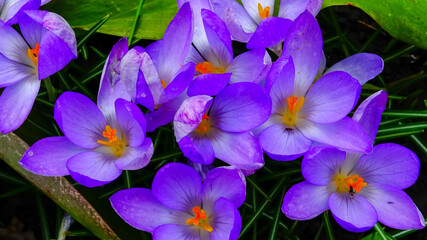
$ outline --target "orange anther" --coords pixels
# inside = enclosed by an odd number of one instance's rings
[[[163,88],[164,90],[166,87],[165,81],[162,79],[160,80]]]
[[[205,61],[205,62],[198,63],[195,67],[195,69],[198,73],[202,74],[211,73],[225,73],[225,69],[220,67],[216,68],[209,62]]]
[[[258,13],[261,18],[261,20],[267,18],[265,17],[270,17],[269,10],[270,12],[270,7],[268,6],[264,8],[262,6],[259,2],[258,4],[258,9],[259,13]]]
[[[205,230],[209,232],[213,232],[213,228],[208,224],[208,220],[206,214],[206,212],[199,207],[197,206],[192,209],[192,210],[195,214],[195,216],[196,217],[187,219],[186,222],[187,225],[191,225],[198,226]]]
[[[38,61],[39,49],[40,46],[37,42],[36,44],[35,43],[36,47],[35,49],[30,49],[30,48],[27,50],[28,56],[34,63],[36,67],[38,65]]]

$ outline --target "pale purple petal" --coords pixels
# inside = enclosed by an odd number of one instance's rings
[[[5,87],[6,87],[24,79],[31,77],[36,75],[36,70],[24,64],[13,61],[5,57],[1,54],[0,55],[0,88]]]
[[[158,240],[184,239],[187,240],[201,240],[198,230],[194,230],[191,226],[187,225],[169,224],[165,224],[156,228],[153,232],[153,239]]]
[[[387,96],[388,96],[386,92],[381,90],[373,94],[362,102],[357,109],[354,114],[352,118],[361,125],[367,134],[371,139],[373,144],[377,133],[378,127],[381,121],[381,115],[385,108],[387,100]]]
[[[154,178],[152,185],[152,191],[157,200],[166,206],[176,210],[191,212],[192,208],[196,206],[200,206],[201,202],[202,180],[195,170],[188,166],[180,163],[169,163],[159,170]]]
[[[378,221],[394,229],[421,229],[425,227],[425,222],[424,218],[410,197],[402,190],[396,187],[385,184],[369,184],[363,188],[363,195],[375,208],[378,214]]]
[[[210,234],[210,239],[213,240],[225,240],[223,239],[235,240],[238,238],[241,230],[242,222],[240,214],[236,207],[232,202],[225,198],[219,198],[215,203],[213,207],[213,222],[212,226],[213,230]]]
[[[122,171],[115,166],[115,162],[116,156],[98,152],[87,151],[78,154],[72,157],[68,160],[66,165],[70,173],[71,177],[79,183],[87,187],[95,187],[103,185],[108,183],[114,180],[119,177]]]
[[[306,153],[303,159],[301,167],[301,171],[303,176],[306,180],[312,184],[319,185],[328,185],[331,181],[333,179],[334,175],[338,173],[346,157],[346,153],[335,148],[327,146],[316,146]]]
[[[115,161],[115,164],[118,169],[125,170],[137,170],[142,168],[146,166],[149,162],[153,154],[154,150],[153,144],[150,138],[145,138],[144,142],[139,146],[137,147],[127,147],[125,151],[122,156]]]
[[[328,202],[329,195],[330,193],[327,186],[320,186],[311,184],[305,181],[292,186],[285,195],[281,209],[284,214],[289,218],[293,220],[308,220],[313,218],[317,216],[323,212],[329,209]]]
[[[261,21],[261,18],[259,14],[258,8],[258,4],[262,4],[261,5],[264,10],[266,7],[269,7],[269,16],[273,16],[274,6],[274,0],[242,0],[243,5],[252,18],[258,23]]]
[[[293,160],[304,153],[310,149],[312,141],[304,136],[298,129],[287,129],[286,125],[280,124],[275,124],[263,130],[258,137],[261,146],[266,153],[272,158],[276,160]],[[290,158],[295,154],[295,158]]]
[[[171,101],[168,102],[164,104],[158,109],[152,112],[147,113],[146,112],[145,117],[147,121],[147,132],[151,132],[155,130],[157,127],[165,125],[172,121],[176,112],[179,108],[182,102],[187,98],[189,97],[187,95],[184,91],[183,93]]]
[[[131,147],[135,147],[139,146],[143,143],[145,136],[146,125],[146,121],[144,116],[139,108],[133,103],[126,100],[120,98],[115,101],[115,108],[117,120],[118,125],[117,128],[121,129],[127,142]]]
[[[230,133],[224,132],[218,129],[213,129],[218,131],[216,131],[209,137],[212,143],[216,157],[231,165],[236,167],[240,169],[250,170],[257,169],[261,168],[264,164],[261,147],[257,139],[252,135],[248,132],[240,133]]]
[[[125,221],[132,226],[143,231],[153,232],[158,226],[165,224],[176,222],[177,215],[176,211],[169,208],[160,203],[153,195],[151,190],[143,188],[132,188],[119,191],[113,194],[110,198],[111,205],[118,215]]]
[[[155,105],[164,103],[168,101],[163,87],[161,83],[161,80],[159,76],[155,65],[154,64],[153,59],[146,53],[142,53],[142,60],[140,69],[142,72],[149,89],[153,97],[154,103]],[[143,92],[139,92],[137,87],[137,91],[136,100],[140,102],[142,98],[146,98],[144,97]],[[137,86],[139,86],[139,82],[145,80],[139,77],[137,82]],[[173,79],[163,79],[163,80],[168,83]]]
[[[48,176],[62,176],[69,175],[69,171],[66,167],[66,163],[68,159],[77,154],[86,150],[75,145],[71,142],[65,137],[49,137],[40,140],[33,144],[26,152],[22,158],[19,163],[23,167],[27,170],[39,175]]]
[[[34,67],[34,64],[28,56],[28,52],[29,46],[24,40],[11,26],[7,25],[2,21],[0,19],[0,36],[2,36],[0,39],[0,53],[9,59],[30,66]]]
[[[313,16],[316,16],[319,12],[321,9],[323,2],[323,0],[310,0],[309,4],[308,4],[307,8]]]
[[[339,224],[345,229],[349,231],[356,232],[362,232],[372,228],[376,223],[378,218],[377,213],[375,209],[369,201],[362,197],[356,194],[351,198],[349,194],[345,193],[332,193],[329,198],[329,207],[334,217]]]
[[[304,119],[299,119],[300,123],[297,127],[306,137],[314,141],[329,145],[345,150],[358,153],[368,153],[372,151],[372,146],[371,141],[368,135],[364,132],[363,128],[359,125],[352,119],[348,117],[345,117],[339,121],[329,124],[323,124],[311,122]]]
[[[283,41],[287,35],[289,29],[293,26],[293,22],[291,20],[278,17],[267,17],[260,22],[259,25],[247,44],[247,49],[266,48],[271,47]]]
[[[202,74],[200,75],[195,79],[191,82],[187,90],[187,92],[188,96],[205,95],[213,96],[218,94],[219,92],[227,86],[230,81],[230,79],[234,73],[215,74],[213,73],[205,73],[207,74]]]
[[[309,90],[305,98],[305,102],[300,112],[303,113],[307,119],[313,122],[326,124],[335,122],[340,120],[348,114],[353,108],[354,103],[358,98],[361,90],[361,86],[358,81],[345,72],[337,71],[339,72],[333,72],[325,75],[313,84],[313,85]]]
[[[400,145],[392,143],[386,143],[374,146],[372,153],[364,155],[361,157],[355,169],[367,182],[371,182],[384,184],[388,184],[401,189],[407,188],[414,184],[418,177],[420,166],[420,162],[417,156],[409,149]]]
[[[240,132],[247,131],[259,126],[269,118],[271,110],[271,101],[264,88],[257,84],[253,83],[242,82],[229,85],[217,95],[211,109],[210,116],[215,123],[215,126],[225,131],[234,132]]]
[[[5,1],[2,2],[5,2],[1,4],[0,9],[1,13],[0,14],[0,19],[1,19],[9,25],[13,25],[19,22],[19,17],[20,16],[22,15],[22,11],[26,10],[37,9],[40,7],[40,0],[9,0]]]
[[[307,11],[306,11],[295,20],[295,25],[289,32],[284,44],[282,56],[291,56],[295,66],[295,83],[294,92],[295,96],[304,96],[311,85],[317,73],[322,55],[322,48],[323,42],[320,28],[315,18]]]
[[[293,90],[295,73],[292,58],[288,57],[282,57],[277,60],[272,67],[270,72],[267,77],[265,84],[265,87],[269,93],[272,100],[272,112],[282,114],[285,109],[287,109],[286,99],[292,95]]]
[[[26,119],[32,108],[34,102],[39,90],[40,86],[40,82],[35,75],[29,77],[6,87],[1,94],[0,99],[0,133],[6,134],[15,130],[21,126]]]
[[[136,100],[134,100],[134,103],[139,104],[145,107],[150,111],[154,111],[155,105],[154,99],[151,91],[142,72],[138,70],[138,76],[136,88]],[[163,95],[165,95],[163,90]]]
[[[226,167],[220,167],[212,170],[208,173],[203,183],[202,191],[203,193],[203,198],[204,210],[207,211],[206,206],[212,207],[219,198],[223,197],[232,202],[236,208],[241,206],[245,200],[246,194],[246,184],[245,177],[240,170],[234,168]]]
[[[168,84],[164,90],[166,97],[169,101],[173,99],[179,95],[186,90],[188,86],[193,79],[195,74],[194,63],[188,63],[186,64],[180,68],[173,80]]]
[[[202,136],[196,136],[195,134],[191,134],[184,137],[178,142],[178,144],[185,157],[192,161],[196,163],[203,164],[211,164],[214,160],[215,156],[214,151],[212,144],[209,139]]]
[[[251,82],[258,83],[264,79],[269,71],[272,64],[271,58],[267,52],[263,49],[258,49],[243,53],[236,57],[231,64],[227,68],[226,72],[232,73],[230,81],[230,84],[240,82]]]
[[[349,73],[353,77],[357,79],[361,85],[365,84],[368,81],[372,79],[382,72],[384,65],[382,58],[375,54],[367,53],[358,53],[347,58],[335,64],[327,70],[325,74],[336,71],[343,71]]]
[[[55,119],[66,137],[75,144],[81,147],[88,148],[95,148],[101,145],[96,140],[104,140],[102,133],[105,129],[107,122],[99,108],[87,97],[79,93],[69,92],[64,92],[57,100],[55,104],[54,115]]]
[[[293,20],[294,20],[302,13],[306,10],[310,0],[281,0],[280,2],[279,13],[279,17],[288,19]]]

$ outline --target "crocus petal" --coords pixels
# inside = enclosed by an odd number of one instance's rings
[[[11,85],[5,88],[3,92],[0,97],[0,133],[6,134],[15,130],[21,126],[26,119],[32,108],[35,99],[38,93],[40,86],[40,82],[35,75],[29,77]]]
[[[390,227],[397,229],[420,229],[425,227],[425,222],[424,218],[410,197],[401,189],[385,184],[369,184],[363,188],[363,195],[375,208],[378,214],[378,220],[382,223]]]
[[[118,127],[122,130],[125,137],[130,146],[133,147],[140,146],[144,140],[145,136],[146,125],[146,121],[140,109],[133,103],[126,100],[120,98],[115,101],[115,105]]]
[[[368,153],[372,151],[372,147],[370,138],[364,131],[361,126],[357,124],[354,120],[348,117],[345,117],[339,121],[329,124],[323,124],[311,122],[304,119],[298,119],[302,123],[296,127],[308,138],[314,141],[333,146],[341,149],[359,153]]]
[[[301,112],[305,114],[306,118],[314,122],[326,124],[335,122],[346,116],[353,108],[354,102],[359,96],[361,90],[361,86],[358,81],[345,72],[338,71],[325,75],[313,84],[313,85],[309,90],[305,98],[305,102],[301,110]]]
[[[28,51],[29,46],[19,34],[10,26],[6,24],[0,20],[0,36],[2,36],[0,39],[0,53],[9,59],[18,62],[25,64],[29,66],[34,66],[34,64],[28,56]]]
[[[258,137],[260,144],[265,152],[272,158],[276,160],[293,160],[310,149],[312,141],[304,136],[298,129],[294,129],[288,130],[287,127],[282,124],[275,124],[263,130]],[[283,158],[280,156],[289,156],[291,155],[295,155],[295,158]]]
[[[161,204],[154,196],[151,190],[143,188],[132,188],[119,191],[115,193],[110,197],[110,201],[113,208],[120,217],[124,219],[127,223],[136,228],[145,231],[152,232],[159,226],[170,223],[175,222],[177,212]]]
[[[165,32],[164,37],[161,43],[161,46],[157,61],[158,70],[160,78],[166,81],[170,81],[178,70],[179,70],[180,66],[184,61],[188,51],[190,45],[192,40],[192,12],[189,4],[185,2],[181,7],[178,12],[168,26]]]
[[[269,93],[272,100],[272,112],[277,113],[282,113],[287,107],[286,103],[286,99],[292,95],[293,90],[295,73],[294,68],[293,62],[291,57],[279,57],[273,65],[270,72],[267,77],[265,84],[265,87]]]
[[[152,191],[157,200],[166,206],[176,210],[191,212],[192,208],[196,206],[200,206],[201,200],[202,180],[195,170],[188,166],[180,163],[169,163],[159,170],[154,178],[152,185]]]
[[[174,128],[175,136],[178,143],[182,138],[186,136],[194,130],[195,130],[202,120],[203,115],[210,106],[211,101],[212,97],[204,95],[200,95],[191,97],[183,101],[180,107],[176,113],[174,119]]]
[[[162,104],[168,101],[166,95],[156,68],[152,58],[146,53],[142,53],[142,58],[140,70],[143,73],[144,79],[138,76],[136,98],[136,102],[141,102],[145,98],[150,98],[144,95],[145,92],[140,90],[138,86],[141,86],[141,81],[145,81],[151,93],[150,93],[153,97],[154,104]]]
[[[136,88],[136,100],[134,100],[134,103],[139,104],[145,107],[150,111],[154,111],[155,105],[154,99],[150,89],[142,72],[138,70],[138,76]]]
[[[228,133],[217,129],[210,138],[216,157],[231,165],[236,167],[240,169],[250,170],[257,169],[261,168],[264,164],[261,147],[257,139],[248,132],[238,133]]]
[[[306,10],[310,0],[281,0],[280,3],[278,16],[282,18],[291,19],[289,20],[294,20],[302,13]]]
[[[223,66],[227,66],[232,62],[233,58],[233,53],[231,43],[231,39],[230,34],[225,24],[216,14],[211,11],[206,9],[202,9],[201,13],[203,21],[206,34],[207,37],[212,50],[216,57],[215,59],[210,59],[210,56],[205,56],[206,59],[214,65]]]
[[[96,141],[106,139],[102,135],[102,133],[105,129],[107,122],[100,110],[89,98],[81,94],[72,92],[64,92],[57,100],[55,104],[54,115],[55,119],[67,138],[75,144],[81,147],[88,148],[95,148],[101,145]]]
[[[375,54],[367,53],[358,53],[347,58],[335,64],[327,70],[325,74],[336,71],[343,71],[349,73],[353,77],[357,79],[361,85],[365,84],[368,81],[372,79],[382,72],[384,65],[382,58]]]
[[[187,92],[188,96],[205,95],[213,96],[216,95],[223,89],[227,86],[230,81],[231,76],[235,74],[229,73],[219,74],[209,73],[205,73],[207,74],[202,74],[197,77],[196,79],[191,82],[188,88]]]
[[[356,232],[362,232],[372,228],[376,223],[378,218],[377,213],[375,209],[369,201],[355,193],[351,199],[349,194],[332,193],[329,198],[329,207],[334,217],[339,224],[345,229],[349,231]]]
[[[293,186],[288,190],[283,200],[282,208],[282,212],[289,218],[295,220],[308,220],[313,218],[317,216],[323,212],[329,209],[328,200],[330,192],[328,190],[327,186],[320,186],[311,184],[306,181],[304,181]]]
[[[81,184],[87,187],[95,187],[103,185],[108,183],[116,179],[121,174],[122,170],[118,169],[115,165],[115,156],[103,153],[97,152],[88,151],[77,154],[68,160],[66,165],[69,171],[72,178]]]
[[[3,6],[0,6],[1,11],[0,18],[1,19],[9,25],[13,25],[19,22],[19,18],[24,10],[30,10],[37,9],[39,8],[41,4],[40,0],[7,0]]]
[[[312,184],[319,185],[326,185],[330,182],[333,177],[339,170],[346,157],[346,153],[335,148],[326,146],[316,146],[306,153],[304,157],[302,162],[301,169],[302,174],[306,180]]]
[[[260,17],[258,8],[259,4],[258,6],[259,3],[264,10],[267,7],[269,7],[269,16],[273,16],[274,6],[274,0],[242,0],[243,5],[252,18],[258,23],[261,21],[261,17]]]
[[[168,224],[164,224],[156,228],[153,232],[153,239],[160,240],[180,239],[191,240],[201,240],[199,233],[199,231],[193,231],[193,229],[191,226],[187,225]]]
[[[386,143],[374,146],[372,153],[362,156],[357,164],[355,169],[366,181],[391,185],[400,189],[404,189],[414,184],[418,177],[420,166],[419,158],[409,149],[400,145],[392,143]]]
[[[291,20],[278,17],[267,17],[260,22],[258,27],[250,39],[247,44],[247,49],[266,48],[271,47],[279,43],[284,40],[289,30],[293,24]]]
[[[257,49],[243,53],[236,57],[233,61],[228,67],[226,71],[232,73],[230,81],[230,84],[241,82],[251,82],[258,83],[264,79],[270,69],[272,63],[271,58],[267,52],[263,49]]]
[[[220,167],[212,170],[208,173],[203,183],[202,191],[203,193],[203,202],[205,211],[207,211],[206,206],[212,207],[219,198],[223,197],[232,202],[236,208],[240,207],[243,203],[245,199],[246,195],[246,183],[244,175],[242,174],[240,170],[233,168]]]
[[[24,155],[20,161],[21,166],[30,171],[39,175],[48,176],[62,176],[69,175],[69,171],[66,167],[66,163],[68,159],[77,154],[81,152],[86,150],[75,145],[65,137],[48,137],[38,141],[29,148]]]
[[[31,77],[32,75],[36,75],[36,73],[34,69],[24,64],[19,63],[8,59],[1,54],[0,55],[0,88],[9,86],[10,85],[27,78]]]
[[[212,214],[214,218],[212,226],[213,230],[210,234],[210,239],[213,240],[224,240],[222,239],[236,240],[240,234],[242,222],[239,212],[236,207],[232,202],[225,198],[219,198],[215,203]]]
[[[150,138],[145,138],[143,143],[140,146],[136,147],[128,147],[122,156],[115,161],[115,164],[118,169],[125,170],[137,170],[142,168],[146,166],[149,162],[153,154],[154,150],[153,144]]]
[[[373,94],[362,102],[357,109],[354,114],[352,118],[361,125],[367,134],[371,139],[373,144],[377,133],[378,127],[381,121],[381,115],[385,108],[387,100],[387,96],[388,96],[386,92],[381,90]]]
[[[212,144],[208,139],[203,137],[190,135],[191,136],[186,136],[179,141],[178,144],[185,157],[196,163],[203,164],[211,164],[214,160],[215,156]]]
[[[66,65],[73,59],[77,58],[77,53],[76,40],[74,32],[66,21],[66,20],[57,14],[51,12],[34,10],[23,11],[24,14],[19,18],[23,20],[20,24],[21,30],[24,36],[32,48],[34,48],[36,43],[40,44],[38,67],[39,79],[43,79],[62,69]],[[44,29],[42,31],[40,26]],[[40,25],[37,28],[36,25]]]
[[[308,9],[312,15],[315,16],[318,14],[321,9],[323,2],[323,0],[310,0],[310,1],[307,7],[307,11]]]
[[[210,115],[215,123],[217,127],[225,131],[234,132],[240,132],[247,131],[259,126],[269,118],[271,110],[271,101],[264,88],[257,84],[253,83],[241,82],[243,83],[236,83],[228,86],[217,95],[211,109]]]
[[[311,85],[317,73],[322,53],[322,46],[323,42],[320,28],[315,18],[307,11],[306,11],[295,20],[293,28],[289,30],[289,32],[284,44],[282,56],[291,56],[295,66],[295,83],[294,92],[295,96],[304,96]]]
[[[125,36],[117,42],[113,47],[107,59],[102,72],[101,81],[98,93],[97,100],[97,104],[105,116],[114,116],[114,103],[116,99],[121,98],[128,100],[132,100],[131,99],[123,84],[123,82],[119,82],[120,78],[120,65],[121,61],[127,52],[128,50],[128,40]]]
[[[153,131],[158,127],[167,124],[172,121],[176,112],[179,108],[182,102],[187,98],[189,97],[187,95],[184,91],[182,94],[178,96],[174,99],[164,104],[158,109],[152,112],[146,113],[145,115],[147,122],[147,132],[151,132]]]
[[[172,81],[164,90],[168,101],[173,99],[182,93],[188,86],[193,79],[195,74],[194,63],[188,63],[181,67]]]

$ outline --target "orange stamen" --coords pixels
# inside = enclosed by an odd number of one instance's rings
[[[163,88],[164,90],[166,87],[165,81],[162,79],[160,80]]]
[[[282,116],[282,120],[284,124],[291,127],[295,126],[297,120],[296,116],[297,114],[301,109],[305,101],[305,100],[304,96],[298,98],[293,95],[292,95],[286,99],[287,107],[287,108]]]
[[[208,122],[209,116],[206,114],[205,113],[202,117],[202,121],[200,122],[198,126],[195,130],[196,133],[201,134],[207,134],[209,131],[211,126],[209,120]]]
[[[209,62],[205,61],[205,62],[198,63],[195,67],[195,70],[201,74],[212,73],[225,73],[225,69],[220,67],[216,68]]]
[[[39,49],[40,45],[37,43],[36,42],[36,47],[35,49],[31,49],[29,48],[27,52],[28,54],[28,56],[34,63],[36,67],[38,65],[38,61]]]
[[[258,5],[259,16],[261,17],[261,20],[265,19],[266,17],[270,17],[269,13],[270,9],[270,7],[268,6],[264,8],[262,6],[259,2]]]
[[[105,132],[104,130],[102,134],[106,139],[107,137],[108,141],[97,140],[97,143],[110,147],[113,152],[114,155],[118,157],[122,155],[126,146],[125,140],[123,135],[122,138],[121,142],[116,135],[117,131],[116,129],[112,129],[108,124],[106,127],[105,125]]]
[[[197,206],[192,209],[192,210],[195,214],[195,216],[194,218],[190,218],[186,220],[186,224],[191,225],[198,226],[209,232],[213,232],[213,228],[208,224],[208,220],[206,214],[206,212],[199,207]]]
[[[355,193],[359,192],[363,187],[367,186],[367,183],[357,174],[347,177],[342,176],[344,175],[338,174],[339,175],[335,176],[333,180],[335,181],[337,188],[337,192],[341,192],[341,193],[345,192],[349,192],[351,187]]]

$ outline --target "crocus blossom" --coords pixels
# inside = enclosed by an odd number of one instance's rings
[[[270,114],[271,104],[271,100],[260,85],[253,83],[242,82],[229,85],[221,91],[214,98],[206,95],[200,95],[191,97],[185,100],[178,110],[174,118],[174,128],[175,136],[179,146],[186,157],[195,162],[203,164],[208,164],[212,163],[215,157],[224,161],[227,163],[240,169],[252,170],[261,168],[264,164],[261,148],[257,140],[250,132],[253,128],[257,127],[267,120]]]
[[[272,99],[272,114],[269,119],[261,128],[256,130],[262,149],[272,158],[278,160],[292,160],[302,155],[311,148],[313,141],[334,146],[346,150],[362,153],[368,153],[373,149],[369,138],[360,126],[353,120],[346,116],[352,109],[360,94],[361,86],[357,80],[344,71],[335,71],[325,75],[313,84],[314,79],[318,70],[322,49],[322,40],[319,27],[313,16],[306,11],[295,20],[295,28],[290,33],[285,42],[284,54],[274,64],[267,78],[265,85]]]
[[[131,49],[122,60],[120,68],[122,82],[134,102],[142,105],[152,111],[146,114],[147,122],[147,131],[153,131],[158,127],[166,124],[173,120],[174,114],[186,96],[186,89],[194,77],[194,63],[183,64],[192,40],[192,13],[189,4],[185,3],[180,9],[165,31],[164,38],[150,45],[145,49],[138,47]]]
[[[315,217],[324,211],[330,209],[337,222],[344,228],[350,231],[357,232],[365,231],[373,227],[378,221],[390,227],[398,229],[419,229],[424,227],[425,223],[422,215],[409,196],[402,190],[411,186],[417,179],[420,167],[420,163],[416,155],[410,150],[402,146],[391,143],[375,145],[372,153],[364,155],[358,155],[342,151],[332,147],[324,146],[317,146],[307,152],[303,160],[301,170],[306,181],[294,185],[286,194],[283,201],[282,210],[287,217],[296,220],[307,220]],[[369,134],[373,142],[388,95],[382,91],[375,94],[366,100],[360,105],[353,118],[359,122]]]
[[[40,140],[27,150],[20,163],[24,168],[39,175],[52,176],[58,176],[71,175],[76,181],[85,186],[90,187],[100,186],[114,180],[121,174],[122,170],[134,170],[139,169],[147,165],[153,153],[153,145],[151,139],[145,138],[146,122],[141,110],[133,103],[129,101],[130,97],[119,80],[120,76],[118,70],[121,60],[127,51],[127,39],[123,37],[113,48],[106,61],[101,79],[98,101],[98,106],[88,98],[78,93],[66,92],[59,97],[55,105],[54,117],[65,136],[61,137],[50,137]]]
[[[194,169],[181,163],[169,163],[158,171],[153,181],[152,190],[143,188],[134,188],[118,191],[110,199],[113,208],[127,223],[136,228],[152,233],[154,240],[185,239],[196,239],[207,240],[212,239],[233,240],[238,238],[241,227],[241,218],[237,209],[244,201],[246,194],[245,190],[246,184],[244,177],[237,169],[220,167],[211,170],[203,181]]]
[[[20,30],[25,40],[11,27],[0,20],[0,35],[2,36],[0,40],[0,87],[6,87],[0,97],[0,133],[8,133],[18,128],[26,119],[31,109],[40,87],[40,80],[48,77],[63,68],[72,59],[77,57],[76,41],[75,36],[73,31],[66,21],[60,16],[52,12],[33,10],[24,11],[20,16]]]

